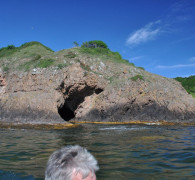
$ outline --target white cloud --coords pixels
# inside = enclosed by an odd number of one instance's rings
[[[149,23],[143,27],[139,29],[138,29],[134,32],[132,32],[126,41],[126,45],[133,46],[137,45],[153,40],[159,35],[162,33],[172,33],[177,30],[176,26],[181,25],[181,23],[188,21],[193,20],[193,14],[195,11],[195,6],[187,1],[183,0],[177,0],[168,10],[167,15],[162,16],[162,18],[160,20]],[[188,38],[182,40],[178,40],[178,42],[185,40],[188,40]]]
[[[126,41],[126,44],[129,45],[137,45],[141,43],[142,43],[155,39],[155,38],[161,31],[160,25],[160,21],[155,21],[157,22],[152,22],[143,27],[144,28],[139,29],[131,34]]]
[[[164,66],[160,65],[156,66],[156,68],[161,69],[170,69],[183,68],[191,67],[195,67],[195,64],[179,64],[175,65],[169,66]]]

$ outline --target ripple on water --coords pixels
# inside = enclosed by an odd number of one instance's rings
[[[39,178],[35,179],[32,175],[26,175],[22,173],[17,173],[9,171],[4,171],[0,170],[0,180],[42,180]]]
[[[136,127],[122,126],[116,126],[112,127],[103,127],[99,128],[99,130],[104,131],[104,130],[107,131],[111,130],[122,131],[137,131],[142,130],[149,129],[149,127],[143,127],[139,126],[141,127]]]
[[[100,170],[97,174],[98,179],[103,180],[109,180],[144,179],[195,179],[195,127],[177,127],[159,126],[123,125],[83,125],[78,128],[73,128],[61,130],[18,130],[1,129],[0,134],[0,179],[7,180],[11,178],[14,180],[28,180],[41,179],[43,180],[45,168],[48,158],[52,152],[66,145],[75,144],[79,144],[87,148],[98,160],[100,166]]]

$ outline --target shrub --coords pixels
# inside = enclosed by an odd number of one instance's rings
[[[55,61],[56,60],[50,59],[44,59],[40,61],[36,66],[37,67],[42,68],[46,68],[52,65]]]
[[[13,45],[9,45],[8,44],[7,49],[14,49],[17,48]]]
[[[79,45],[79,43],[75,41],[73,43],[75,47],[78,47]]]
[[[9,46],[0,48],[0,57],[10,56],[12,54],[17,51],[18,48],[13,45],[7,45]]]
[[[128,63],[132,66],[135,67],[135,64],[133,63]]]
[[[81,47],[80,52],[89,54],[93,55],[97,55],[102,54],[103,55],[107,54],[107,55],[111,52],[107,49],[101,48],[97,47],[99,48],[82,48]]]
[[[57,65],[58,69],[62,69],[68,65],[65,64],[59,64]]]
[[[64,55],[65,58],[75,58],[76,57],[76,53],[75,55],[72,51],[69,51],[68,54]]]
[[[143,70],[146,70],[142,67],[136,67]]]
[[[132,76],[131,80],[136,81],[139,79],[141,80],[145,80],[144,79],[142,75],[137,75],[133,77]]]
[[[119,52],[113,52],[114,56],[115,56],[119,59],[122,59],[122,57]]]
[[[4,72],[8,72],[9,71],[9,67],[5,66],[4,65],[3,70]]]
[[[102,48],[108,49],[108,48],[107,44],[102,41],[98,40],[94,40],[92,41],[84,42],[81,47],[86,48],[99,48],[97,47]]]
[[[192,94],[193,97],[195,97],[195,76],[188,76],[190,77],[186,77],[184,78],[180,77],[174,78],[178,81],[181,82],[182,85],[189,94]]]

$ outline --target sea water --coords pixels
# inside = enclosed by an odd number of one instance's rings
[[[75,128],[71,128],[60,130],[51,130],[19,129],[0,129],[0,180],[43,180],[47,161],[52,152],[64,146],[78,144],[85,147],[95,156],[99,163],[100,169],[97,173],[97,180],[104,180],[153,179],[195,179],[195,126],[163,126],[147,125],[143,126],[139,125],[91,125],[81,125]]]

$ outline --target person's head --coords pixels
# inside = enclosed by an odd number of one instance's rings
[[[95,173],[99,168],[96,160],[93,155],[89,153],[86,149],[78,145],[74,145],[76,146],[67,146],[61,149],[54,152],[50,157],[48,161],[47,166],[45,173],[45,180],[96,180],[96,176]]]

